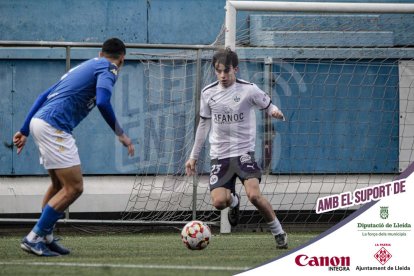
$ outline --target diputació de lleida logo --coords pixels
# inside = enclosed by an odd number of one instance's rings
[[[387,219],[389,217],[388,206],[386,207],[382,207],[381,205],[380,210],[380,217],[383,219]]]

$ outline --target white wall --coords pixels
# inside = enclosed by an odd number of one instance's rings
[[[191,210],[192,183],[186,183],[184,179],[182,184],[187,186],[182,192],[186,194],[179,203],[172,206],[164,200],[161,204],[154,204],[157,196],[167,200],[170,194],[177,193],[177,190],[161,189],[161,187],[168,185],[166,177],[145,177],[143,181],[137,182],[134,194],[139,190],[140,201],[128,203],[136,178],[132,176],[103,176],[99,177],[84,177],[84,192],[81,196],[70,208],[69,212],[124,212],[128,206],[133,206],[138,210],[144,210],[148,206],[152,209],[166,208],[170,210]],[[359,188],[392,181],[393,175],[319,175],[315,176],[303,175],[284,175],[282,176],[268,176],[263,177],[261,186],[262,192],[270,201],[275,210],[311,210],[315,208],[317,198],[331,194],[338,194],[347,191],[351,192]],[[50,182],[48,177],[0,177],[0,214],[27,213],[39,213],[43,196]],[[203,176],[200,180],[198,192],[199,196],[202,200],[202,210],[215,210],[211,205],[208,187],[208,177]],[[247,201],[245,193],[240,183],[237,187],[241,194],[242,210],[252,210],[256,209]],[[142,199],[151,194],[151,204]]]

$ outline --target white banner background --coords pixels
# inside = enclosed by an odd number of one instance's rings
[[[414,275],[414,258],[411,251],[414,246],[414,238],[412,228],[414,224],[413,208],[414,196],[414,173],[405,180],[405,192],[383,198],[374,204],[367,210],[354,218],[338,229],[325,236],[318,240],[298,250],[293,249],[285,256],[251,270],[237,275],[281,275],[287,272],[302,275],[333,275],[337,274],[344,275]],[[350,265],[341,271],[330,270],[330,267],[338,270],[342,267],[324,266],[300,266],[295,263],[295,258],[302,254],[308,256],[309,260],[314,257],[329,257],[349,257]],[[383,246],[392,256],[382,265],[374,256]],[[381,207],[388,207],[388,218],[384,219],[380,217]],[[383,224],[383,227],[373,227],[365,228],[361,227],[361,223],[368,224]],[[386,270],[357,270],[357,267],[384,268]]]

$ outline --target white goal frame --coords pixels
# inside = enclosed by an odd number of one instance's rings
[[[322,13],[326,12],[333,13],[414,13],[414,4],[392,3],[360,3],[310,2],[285,2],[251,1],[243,1],[227,0],[225,10],[226,10],[225,23],[225,46],[235,50],[236,32],[236,19],[237,11],[257,11],[292,12],[318,12]]]
[[[279,2],[267,1],[261,1],[227,0],[225,8],[225,35],[224,39],[225,47],[228,47],[235,51],[236,47],[236,34],[237,26],[236,19],[238,11],[252,11],[275,12],[307,12],[330,13],[398,13],[407,14],[414,13],[414,4],[398,3],[354,3],[332,2],[288,2],[283,1]],[[228,208],[227,208],[221,212],[220,230],[222,234],[231,232],[231,227],[228,221],[227,216]]]

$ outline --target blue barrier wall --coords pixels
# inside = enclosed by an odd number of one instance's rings
[[[65,0],[40,0],[36,1],[24,0],[14,1],[0,0],[0,40],[53,41],[69,41],[100,42],[109,37],[116,36],[129,43],[196,44],[208,44],[213,42],[221,27],[225,13],[224,9],[225,1],[221,0],[124,0],[120,1],[102,0],[69,1]]]
[[[326,67],[338,72],[344,69],[328,63],[308,64],[295,62],[291,64],[296,72],[302,72],[306,86],[306,94],[299,82],[277,82],[273,92],[274,99],[287,114],[288,123],[272,122],[282,140],[274,140],[272,172],[279,173],[397,172],[398,165],[398,64],[383,67],[374,64],[357,66],[357,70],[388,70],[387,77],[372,79],[361,78],[364,89],[349,91],[349,80],[344,79],[334,85],[323,86],[314,79],[324,79]],[[209,44],[214,41],[224,21],[224,10],[225,0],[180,0],[68,1],[27,0],[11,1],[0,0],[0,39],[22,41],[69,41],[101,42],[108,37],[117,36],[129,43],[194,44]],[[130,135],[139,143],[138,148],[149,148],[154,141],[171,136],[176,142],[162,145],[151,152],[138,149],[138,155],[131,159],[126,157],[126,153],[96,110],[73,132],[78,144],[84,174],[121,174],[179,172],[189,152],[174,150],[184,145],[192,145],[193,116],[179,116],[181,111],[195,108],[190,104],[196,92],[191,90],[176,99],[172,94],[164,95],[173,101],[148,104],[144,101],[147,92],[141,63],[131,58],[123,69],[115,90],[113,101],[117,115]],[[45,90],[65,72],[65,49],[3,48],[0,52],[0,175],[30,175],[45,174],[44,170],[38,163],[37,150],[31,138],[22,154],[18,156],[10,149],[11,137],[20,126],[31,105],[41,91]],[[264,70],[262,65],[242,63],[240,77],[253,81],[263,87],[263,80],[256,73]],[[75,51],[71,63],[72,67],[86,59],[96,56],[99,49],[85,49]],[[290,73],[279,65],[273,64],[275,78],[292,80]],[[397,32],[397,38],[404,42],[412,34]],[[344,123],[339,127],[328,119],[337,116]],[[369,106],[367,113],[352,113],[353,108],[360,109]],[[178,84],[193,88],[195,80],[189,77],[186,84]],[[366,1],[379,2],[409,3],[414,1]],[[239,20],[247,17],[248,13],[242,12],[237,15]],[[285,88],[282,84],[290,87],[290,95],[282,93]],[[263,141],[259,123],[258,145]],[[374,95],[384,93],[381,97],[366,97],[361,95]],[[398,19],[393,28],[398,29]],[[176,116],[169,116],[171,109]],[[387,90],[382,84],[387,81]],[[367,138],[372,131],[376,134]],[[164,83],[167,88],[172,84]]]
[[[288,81],[282,85],[276,85],[273,92],[280,99],[281,105],[286,108],[287,122],[281,123],[274,123],[278,133],[283,138],[281,148],[273,148],[273,156],[272,171],[280,173],[301,173],[305,172],[322,173],[389,173],[398,171],[399,151],[399,82],[398,63],[388,59],[386,64],[380,61],[358,62],[350,60],[339,64],[327,61],[301,62],[296,60],[288,70],[282,66],[276,65],[274,70],[275,78]],[[300,81],[292,76],[292,72],[300,72]],[[289,94],[284,89],[287,84],[289,88]]]

